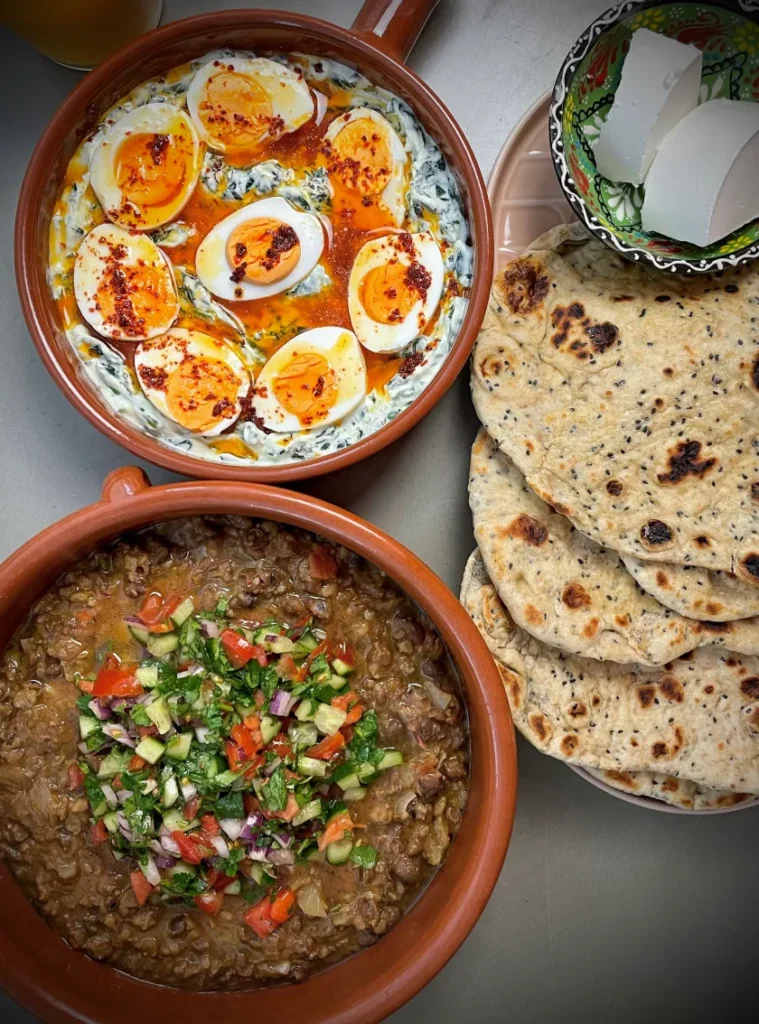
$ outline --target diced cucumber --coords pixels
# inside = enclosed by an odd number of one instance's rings
[[[244,775],[243,771],[237,772],[231,770],[227,770],[215,776],[215,785],[221,788],[227,788],[231,786]]]
[[[180,604],[170,616],[171,620],[177,628],[181,627],[184,623],[194,612],[194,602],[192,597],[187,596]]]
[[[291,823],[293,827],[298,827],[308,821],[320,816],[322,813],[322,803],[320,799],[315,799],[304,805],[293,819]]]
[[[96,804],[93,802],[91,794],[90,801],[93,815],[97,818],[105,815],[108,811],[108,805],[104,795],[101,801]]]
[[[327,683],[335,690],[339,690],[345,686],[346,686],[349,680],[345,677],[338,674],[333,674]]]
[[[319,645],[319,641],[310,633],[304,633],[296,642],[296,647],[303,648],[306,653],[309,653]]]
[[[311,862],[318,862],[323,863],[325,860],[325,856],[324,852],[319,850],[315,845],[313,848],[308,850],[304,855],[304,859]]]
[[[118,815],[116,811],[110,811],[104,815],[103,820],[108,833],[113,834],[117,832],[119,827],[118,819]]]
[[[235,879],[232,883],[225,887],[224,892],[229,895],[239,895],[241,891],[241,883],[239,879]]]
[[[86,715],[79,715],[79,727],[81,739],[84,739],[96,732],[100,727],[100,722],[94,717]]]
[[[295,648],[295,642],[286,636],[278,636],[276,639],[270,642],[270,648],[273,653],[279,654],[292,653]]]
[[[309,721],[313,721],[318,707],[318,702],[310,698],[304,698],[298,705],[295,711],[295,716],[300,722]]]
[[[135,678],[144,688],[151,689],[157,686],[159,682],[159,669],[157,664],[143,664],[135,670]]]
[[[146,712],[151,721],[156,725],[160,734],[163,735],[170,731],[173,725],[171,713],[168,703],[165,697],[161,696],[146,706]]]
[[[197,824],[197,819],[190,821],[184,818],[181,810],[167,810],[163,815],[163,823],[170,832],[178,831],[187,832]]]
[[[382,759],[377,766],[377,771],[382,771],[401,765],[404,759],[402,752],[395,750],[387,750]]]
[[[206,774],[209,779],[213,779],[225,772],[226,768],[224,761],[218,755],[211,755],[207,757],[206,766]]]
[[[255,705],[246,706],[238,702],[235,706],[235,710],[242,720],[250,716],[259,714],[260,709]]]
[[[374,765],[367,761],[360,764],[357,770],[358,778],[360,782],[364,783],[374,778],[377,773],[377,769]]]
[[[175,875],[185,874],[195,876],[197,872],[197,868],[195,866],[185,862],[180,862],[165,870],[164,877],[171,880]]]
[[[172,736],[168,741],[166,747],[166,756],[174,760],[184,760],[188,757],[193,737],[191,733],[182,733]]]
[[[353,847],[353,841],[350,839],[344,839],[330,843],[326,848],[326,858],[328,863],[335,866],[344,864],[348,861]]]
[[[363,800],[366,796],[368,791],[366,787],[359,785],[344,790],[343,795],[343,800],[347,802],[353,802]]]
[[[264,715],[261,720],[260,729],[262,740],[265,745],[269,744],[274,737],[279,733],[282,724],[279,719],[269,715]]]
[[[331,663],[333,671],[340,676],[346,676],[351,674],[355,667],[351,665],[339,658],[335,658]]]
[[[97,773],[99,778],[105,779],[114,777],[124,769],[131,758],[131,751],[125,753],[118,750],[113,750],[102,759]]]
[[[301,774],[306,775],[323,778],[327,775],[327,766],[325,762],[302,754],[298,759],[298,770]]]
[[[275,634],[273,629],[262,628],[255,632],[252,642],[262,647],[266,652],[271,650],[270,642],[265,638]]]
[[[137,642],[143,646],[146,646],[150,636],[149,630],[145,627],[134,624],[129,624],[128,627],[130,633]]]
[[[340,765],[335,771],[333,775],[333,779],[343,791],[360,786],[360,781],[356,772],[353,768],[347,765]]]
[[[157,740],[153,737],[147,736],[136,747],[135,753],[151,764],[157,763],[164,754],[166,749],[165,745]]]
[[[329,736],[335,735],[340,729],[344,723],[347,716],[346,712],[327,704],[320,704],[314,718],[314,722],[318,730],[322,733]]]
[[[171,775],[166,780],[163,786],[161,798],[161,805],[165,808],[169,808],[173,806],[179,798],[179,788],[175,777]]]
[[[305,722],[297,724],[292,723],[288,729],[288,736],[294,744],[302,746],[314,746],[318,741],[318,731],[314,722]]]
[[[148,651],[156,658],[160,660],[166,660],[170,654],[178,648],[179,644],[179,637],[174,633],[163,633],[165,634],[151,635],[146,644]]]

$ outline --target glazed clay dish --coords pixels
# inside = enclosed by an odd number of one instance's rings
[[[204,482],[150,488],[141,471],[126,467],[107,478],[101,501],[45,530],[0,566],[5,754],[1,767],[9,821],[0,841],[11,862],[0,869],[5,912],[0,930],[1,984],[44,1020],[151,1020],[177,1014],[191,1021],[243,1012],[317,1021],[379,1021],[413,995],[442,967],[471,929],[493,888],[508,844],[515,807],[516,755],[508,702],[485,644],[450,591],[411,553],[360,519],[311,498],[259,485]],[[218,741],[228,761],[211,757],[225,786],[210,795],[197,771],[220,726],[219,715],[237,724]],[[143,801],[160,786],[163,826],[147,846],[140,838],[137,784]],[[215,660],[180,727],[178,704],[206,651]],[[15,736],[28,735],[31,718],[42,745],[20,761]],[[250,853],[250,871],[232,879],[234,848]],[[33,763],[35,794],[13,804]],[[339,903],[363,908],[364,922],[339,917]],[[46,828],[52,828],[45,858],[29,853]],[[209,678],[218,689],[219,705],[201,709]],[[267,733],[276,715],[290,715],[288,734]],[[338,737],[344,754],[320,762],[324,747]],[[185,774],[172,768],[185,732]],[[201,954],[181,939],[188,926],[202,946]],[[242,711],[237,700],[255,675],[255,688]],[[405,772],[420,785],[406,794]],[[326,654],[332,667],[315,679]],[[156,714],[165,703],[174,724]],[[183,789],[171,796],[170,774]],[[405,674],[419,685],[393,683]],[[199,819],[185,829],[183,813]],[[237,950],[224,963],[229,941]]]
[[[365,5],[353,34],[300,16],[279,17],[270,12],[227,12],[180,21],[138,40],[86,77],[57,114],[34,153],[22,190],[17,221],[17,271],[24,314],[42,359],[70,401],[97,427],[135,454],[187,475],[272,482],[324,473],[375,452],[411,427],[440,397],[464,364],[484,312],[492,266],[491,228],[484,187],[469,146],[444,107],[399,61],[435,3],[403,3],[396,9],[382,0]]]

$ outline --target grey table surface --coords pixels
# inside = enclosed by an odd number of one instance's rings
[[[511,848],[493,896],[475,929],[451,962],[425,990],[391,1018],[394,1024],[416,1021],[619,1022],[744,1019],[741,1008],[756,977],[755,924],[759,907],[756,866],[759,810],[693,819],[648,812],[603,795],[560,764],[520,744],[519,802]],[[81,76],[50,62],[0,27],[0,225],[0,559],[53,521],[96,499],[105,473],[135,460],[89,426],[63,398],[36,356],[21,314],[13,272],[12,228],[20,182],[34,145],[57,106]],[[608,0],[442,0],[415,49],[409,64],[436,90],[465,130],[486,175],[519,116],[550,86],[567,49]],[[464,373],[442,401],[408,436],[367,462],[301,488],[341,504],[392,534],[423,558],[455,591],[473,542],[466,493],[469,448],[477,428]],[[360,6],[359,0],[268,0],[268,6],[307,12],[348,26]],[[166,0],[162,22],[216,8],[251,6],[231,0]],[[35,1019],[0,993],[0,1021],[29,1024]],[[154,484],[179,479],[164,471],[145,465]]]

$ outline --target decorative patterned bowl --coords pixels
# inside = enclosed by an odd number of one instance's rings
[[[552,157],[561,186],[578,216],[597,237],[625,256],[671,272],[699,273],[729,268],[759,256],[759,218],[706,248],[644,232],[639,219],[645,187],[614,183],[597,173],[592,146],[611,107],[633,31],[643,27],[699,47],[704,53],[700,102],[718,97],[759,102],[759,0],[712,0],[711,4],[650,0],[628,0],[606,12],[593,22],[574,45],[563,64],[555,84],[549,114],[549,129]]]

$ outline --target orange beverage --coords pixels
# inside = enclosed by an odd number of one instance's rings
[[[135,37],[156,27],[161,15],[163,0],[36,0],[32,3],[26,3],[22,0],[0,0],[0,20],[24,38],[44,55],[61,64],[79,69],[90,69]]]

